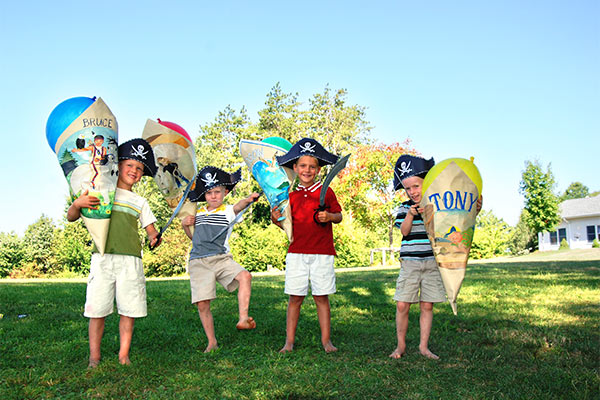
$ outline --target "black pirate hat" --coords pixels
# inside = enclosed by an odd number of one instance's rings
[[[188,197],[192,202],[201,201],[205,201],[205,194],[207,191],[219,186],[223,186],[230,192],[240,180],[241,182],[241,168],[231,174],[228,173],[216,167],[210,166],[206,166],[198,172],[194,189],[190,191]]]
[[[417,176],[424,178],[427,173],[435,164],[433,157],[428,160],[424,158],[407,154],[403,154],[398,159],[395,165],[394,172],[394,190],[398,190],[403,187],[402,180],[413,176]]]
[[[293,145],[287,153],[281,156],[277,156],[277,161],[280,166],[284,166],[291,169],[298,159],[302,156],[308,155],[317,158],[320,167],[327,165],[335,164],[339,157],[325,150],[321,144],[315,140],[310,138],[303,138]]]
[[[154,154],[151,146],[146,140],[139,138],[135,138],[121,144],[118,148],[118,157],[119,161],[127,159],[135,160],[141,162],[144,166],[144,175],[154,177],[157,171]]]

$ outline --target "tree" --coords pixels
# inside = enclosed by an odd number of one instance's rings
[[[25,253],[23,242],[15,232],[7,233],[2,232],[0,235],[0,277],[5,277],[9,275],[13,269],[19,268],[24,257]]]
[[[64,229],[57,229],[54,236],[52,264],[52,270],[67,271],[84,274],[89,272],[90,260],[92,249],[92,239],[81,219],[74,222],[65,222]]]
[[[393,189],[394,163],[400,155],[405,153],[416,154],[414,149],[409,148],[409,140],[402,143],[395,143],[388,145],[380,143],[371,145],[364,145],[357,148],[353,153],[348,165],[339,175],[339,182],[335,188],[340,188],[338,197],[342,203],[344,209],[349,211],[354,219],[365,228],[376,231],[382,236],[387,236],[389,246],[393,246],[393,227],[396,213],[394,211],[401,202],[407,199],[404,190],[396,192]]]
[[[553,191],[555,185],[555,181],[549,164],[546,172],[543,171],[539,161],[526,161],[520,184],[520,192],[524,195],[525,201],[524,209],[527,210],[527,224],[536,234],[543,231],[551,231],[557,226],[560,221],[559,208],[558,210],[559,198]]]
[[[476,227],[470,254],[473,259],[489,258],[497,256],[504,255],[507,251],[512,234],[512,228],[502,219],[497,218],[491,211],[481,211],[477,218]]]
[[[43,273],[51,272],[52,267],[50,262],[53,254],[53,250],[52,246],[54,242],[54,237],[56,228],[52,219],[42,214],[40,218],[32,224],[28,226],[24,235],[23,241],[25,248],[25,255],[24,260],[33,263],[37,271]]]
[[[584,185],[580,182],[572,182],[562,195],[560,199],[562,201],[570,199],[584,198],[589,196],[590,192],[588,187]]]
[[[532,231],[527,222],[529,216],[527,210],[523,209],[520,215],[519,220],[515,228],[514,228],[512,236],[509,242],[509,249],[513,255],[527,254],[529,251],[537,246],[537,236],[534,231]]]

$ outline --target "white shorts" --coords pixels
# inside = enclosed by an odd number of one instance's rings
[[[134,318],[145,317],[147,313],[145,275],[144,277],[142,260],[138,257],[127,255],[106,254],[102,255],[95,252],[92,256],[88,280],[84,316],[90,318],[102,318],[112,313],[115,299],[116,298],[118,314]]]
[[[289,295],[306,296],[308,293],[308,286],[310,281],[312,296],[327,295],[336,293],[336,287],[333,255],[313,254],[288,253],[286,257],[285,286],[284,292]]]

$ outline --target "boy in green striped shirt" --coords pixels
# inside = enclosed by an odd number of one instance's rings
[[[86,294],[86,301],[84,315],[89,318],[89,340],[90,354],[88,368],[97,367],[101,357],[101,340],[103,335],[106,316],[113,312],[113,304],[116,298],[118,312],[120,316],[119,328],[120,338],[119,363],[126,365],[130,364],[129,353],[133,332],[135,318],[145,317],[147,313],[145,279],[141,256],[142,245],[138,232],[138,220],[146,231],[152,245],[156,242],[158,233],[154,225],[156,220],[146,200],[132,191],[133,185],[141,180],[143,175],[154,176],[157,170],[152,149],[144,139],[134,139],[120,145],[118,150],[119,160],[119,173],[106,244],[105,253],[101,254],[94,248],[91,261]],[[87,191],[72,203],[67,213],[67,221],[75,221],[80,217],[82,208],[96,209],[100,203],[98,198],[88,195]]]

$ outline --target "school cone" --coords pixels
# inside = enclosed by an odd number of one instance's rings
[[[49,145],[56,155],[68,183],[71,197],[73,201],[87,191],[88,195],[96,197],[101,201],[97,209],[82,208],[81,216],[89,232],[98,251],[104,254],[116,188],[118,173],[118,125],[115,117],[101,98],[75,97],[64,101],[54,108],[47,120],[46,129],[46,137]]]
[[[477,201],[481,195],[482,181],[478,170],[473,161],[460,158],[451,158],[434,165],[424,178],[422,199],[420,205],[424,209],[423,218],[425,226],[442,279],[453,314],[457,315],[457,298],[465,276],[468,259],[474,233],[477,213]]]

